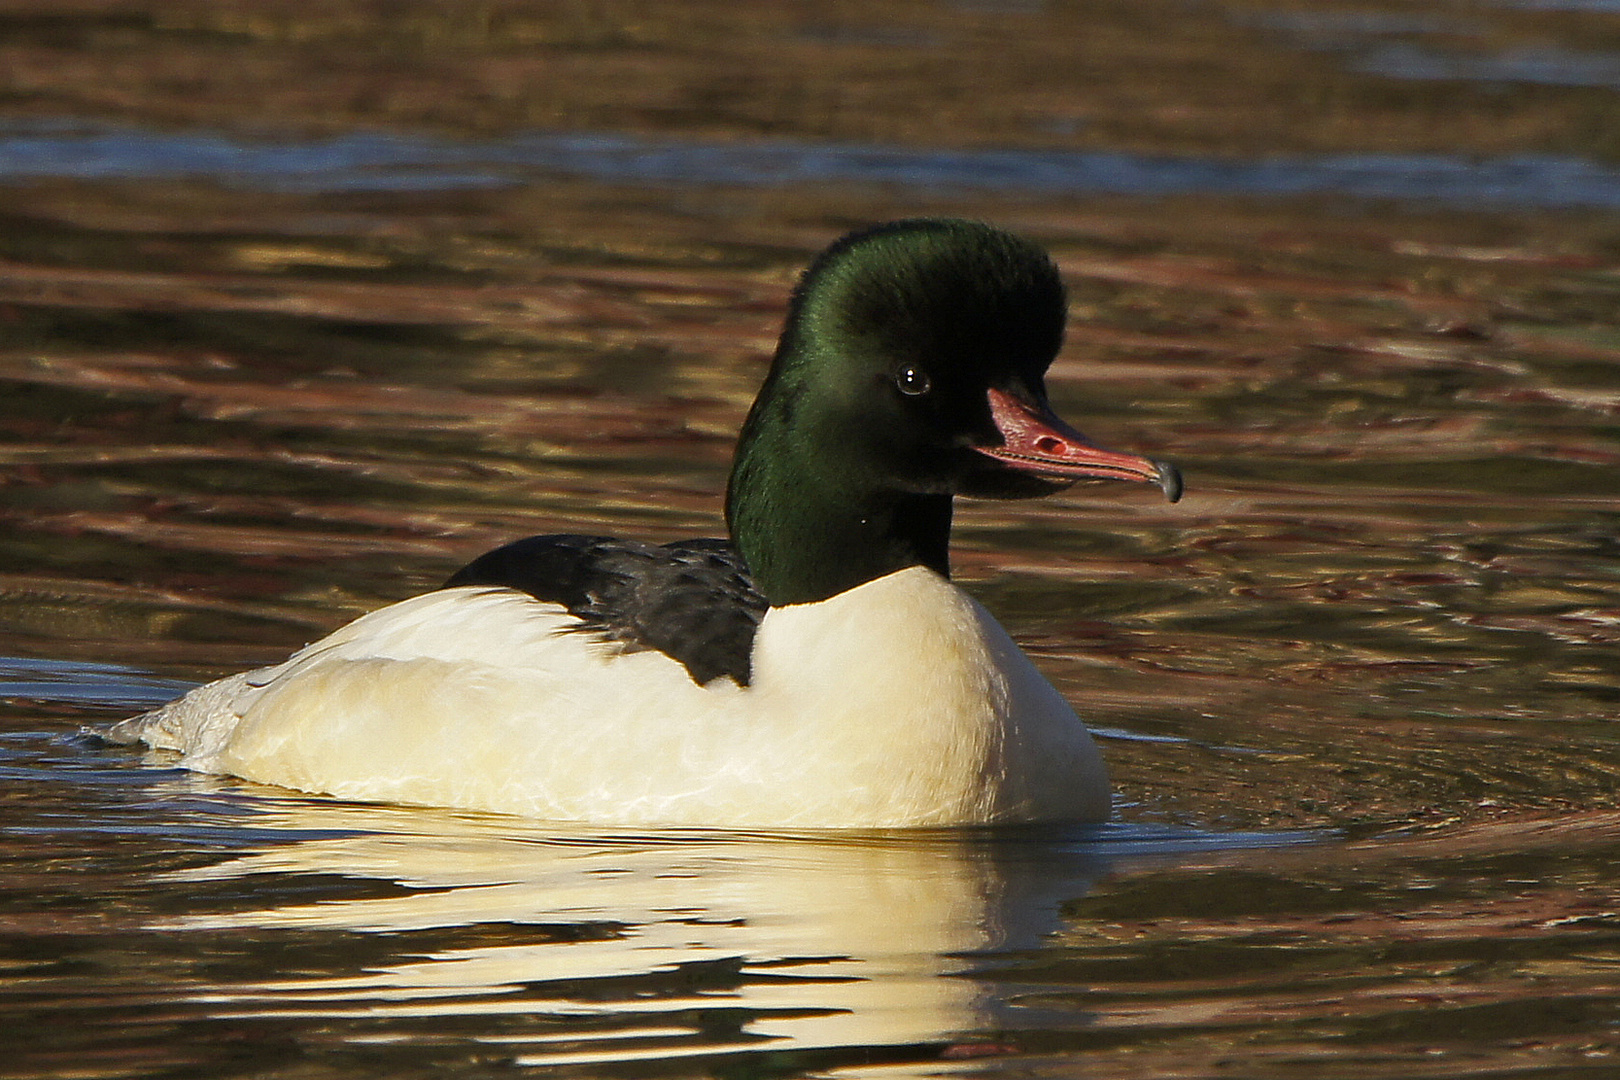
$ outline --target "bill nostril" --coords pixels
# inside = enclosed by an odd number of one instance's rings
[[[1057,455],[1061,453],[1064,448],[1063,442],[1055,437],[1047,436],[1037,440],[1036,445],[1038,451],[1044,454]]]

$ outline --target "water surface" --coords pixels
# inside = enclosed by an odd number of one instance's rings
[[[861,14],[727,5],[403,7],[382,21],[361,5],[181,6],[0,13],[0,699],[0,1038],[7,1075],[127,1077],[610,1076],[1608,1077],[1620,1025],[1620,661],[1620,219],[1615,218],[1615,16],[1598,4],[1481,4],[1439,14],[1392,5],[874,5]],[[986,217],[1049,245],[1071,287],[1071,336],[1049,379],[1057,408],[1096,438],[1180,463],[1190,494],[1174,507],[1149,492],[1083,486],[1042,502],[962,507],[954,565],[1100,733],[1119,790],[1114,822],[1092,829],[847,836],[628,831],[328,800],[187,773],[93,732],[208,677],[272,661],[361,612],[433,586],[479,551],[531,532],[596,530],[661,540],[716,533],[732,438],[762,375],[794,276],[820,246],[855,224],[924,212]]]
[[[0,182],[64,176],[85,179],[211,179],[235,186],[288,191],[438,191],[535,183],[558,177],[615,183],[737,186],[835,184],[902,185],[921,191],[987,191],[1012,195],[1094,193],[1163,196],[1189,193],[1274,196],[1324,193],[1452,204],[1500,203],[1522,207],[1620,207],[1620,173],[1582,158],[1529,154],[1482,160],[1433,154],[1274,155],[1260,160],[1035,149],[926,149],[864,144],[769,140],[727,141],[637,137],[611,133],[526,132],[486,141],[368,133],[301,141],[232,138],[218,133],[27,123],[0,132]]]

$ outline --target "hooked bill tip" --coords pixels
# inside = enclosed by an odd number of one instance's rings
[[[1169,462],[1155,460],[1151,462],[1157,473],[1158,483],[1167,501],[1173,504],[1179,501],[1182,496],[1184,488],[1182,477],[1178,468]]]

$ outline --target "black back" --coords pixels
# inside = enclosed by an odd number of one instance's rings
[[[490,551],[456,572],[443,586],[489,585],[516,589],[543,601],[560,604],[580,620],[579,631],[594,633],[631,651],[657,649],[681,663],[700,686],[724,674],[743,686],[750,682],[750,657],[754,634],[769,603],[757,592],[745,564],[727,540],[695,539],[660,545],[598,536],[558,534],[529,537]]]

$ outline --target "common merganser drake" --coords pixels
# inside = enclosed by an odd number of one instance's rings
[[[583,535],[532,536],[486,554],[459,571],[440,589],[367,614],[274,666],[225,678],[112,728],[113,739],[177,751],[185,768],[359,800],[436,805],[605,824],[777,828],[883,828],[1106,819],[1111,801],[1105,766],[1084,724],[985,609],[949,581],[948,546],[953,497],[1035,497],[1090,477],[1155,482],[1173,502],[1182,488],[1174,466],[1096,446],[1051,412],[1043,379],[1061,344],[1067,299],[1057,270],[1041,248],[983,223],[906,219],[842,237],[810,265],[794,293],[773,363],[739,436],[725,507],[731,537],[660,545]]]

